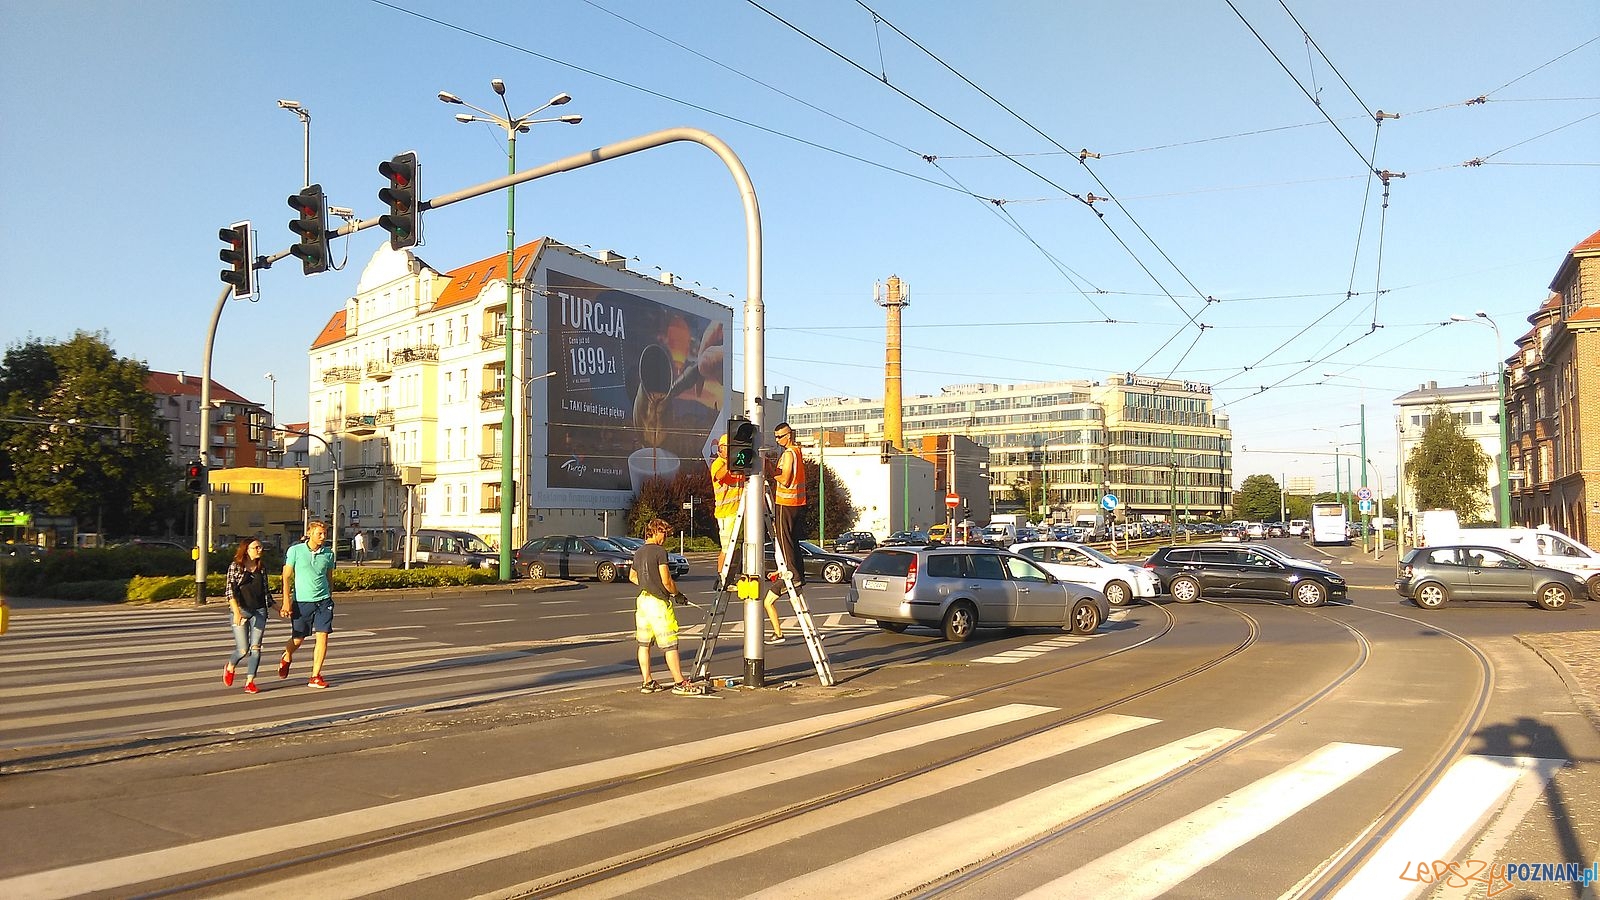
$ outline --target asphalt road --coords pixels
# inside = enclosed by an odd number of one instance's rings
[[[1393,562],[1337,548],[1327,556],[1354,585],[1349,603],[1311,611],[1265,602],[1138,605],[1121,611],[1095,636],[988,631],[966,645],[944,644],[930,628],[892,635],[843,614],[844,587],[807,586],[839,684],[821,688],[801,643],[765,648],[770,689],[691,698],[635,693],[631,587],[584,584],[567,590],[463,593],[443,598],[342,601],[323,692],[306,689],[302,664],[283,682],[265,661],[260,696],[223,688],[218,677],[229,643],[220,609],[19,609],[14,631],[0,642],[0,828],[10,843],[0,862],[0,896],[293,892],[314,896],[517,896],[563,884],[581,895],[800,896],[921,894],[928,884],[960,896],[1330,896],[1322,877],[1345,883],[1345,897],[1468,896],[1472,875],[1493,881],[1497,897],[1580,897],[1574,884],[1517,879],[1520,864],[1594,861],[1600,841],[1600,739],[1544,662],[1512,638],[1516,632],[1596,629],[1600,603],[1549,614],[1517,604],[1460,604],[1426,614],[1393,594]],[[741,674],[742,646],[735,612],[712,672]],[[697,602],[709,598],[709,576],[692,574],[684,586]],[[280,646],[286,627],[273,623],[268,646]],[[691,635],[700,612],[680,613]]]

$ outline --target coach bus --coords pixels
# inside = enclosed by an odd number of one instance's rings
[[[1346,508],[1340,503],[1324,502],[1313,504],[1311,508],[1310,525],[1310,538],[1313,545],[1330,544],[1338,544],[1345,545],[1349,543]]]

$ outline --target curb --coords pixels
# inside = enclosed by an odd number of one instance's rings
[[[1515,640],[1534,652],[1555,672],[1565,685],[1579,709],[1588,719],[1595,730],[1600,733],[1600,699],[1595,696],[1565,661],[1553,652],[1529,640],[1527,635],[1514,635]]]

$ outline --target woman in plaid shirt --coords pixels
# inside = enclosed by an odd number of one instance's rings
[[[262,561],[263,546],[258,539],[248,538],[241,542],[227,571],[225,594],[231,610],[235,652],[224,668],[223,683],[227,686],[233,685],[236,667],[242,659],[248,662],[246,692],[254,694],[259,690],[255,681],[260,659],[265,628],[272,599],[267,573]]]

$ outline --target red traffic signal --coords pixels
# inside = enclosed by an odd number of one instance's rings
[[[219,237],[226,245],[219,253],[220,260],[230,266],[220,272],[221,281],[233,286],[233,296],[237,299],[247,299],[254,295],[255,291],[253,238],[250,223],[246,221],[219,230]]]
[[[208,485],[208,473],[206,468],[200,461],[191,461],[186,468],[186,484],[188,492],[198,495],[206,494]]]
[[[298,193],[287,198],[287,204],[298,212],[298,217],[288,223],[290,229],[301,239],[291,247],[289,253],[302,260],[304,274],[309,275],[324,272],[330,268],[327,223],[327,209],[325,195],[319,183],[304,188]]]
[[[378,197],[389,209],[388,213],[380,216],[378,224],[389,233],[391,248],[395,250],[416,246],[420,240],[421,214],[418,189],[419,165],[415,151],[407,151],[379,164],[378,170],[390,183],[379,191]]]

